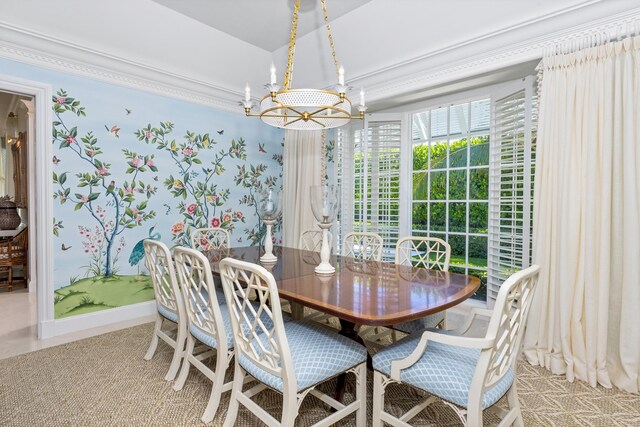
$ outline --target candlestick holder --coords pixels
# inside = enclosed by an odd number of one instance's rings
[[[261,262],[266,263],[275,263],[277,259],[273,252],[272,226],[275,223],[280,212],[280,193],[273,190],[267,190],[262,193],[260,202],[258,204],[258,214],[266,226],[266,231],[264,245],[265,253],[260,259]]]
[[[321,263],[315,268],[315,272],[320,275],[329,275],[335,273],[335,267],[329,263],[331,251],[328,240],[328,231],[332,225],[338,210],[339,201],[338,194],[338,187],[330,185],[323,186],[311,186],[311,205],[314,216],[318,222],[318,226],[322,229],[322,243],[320,253]]]

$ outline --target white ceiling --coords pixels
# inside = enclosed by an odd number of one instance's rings
[[[152,0],[175,11],[262,49],[272,52],[288,44],[291,30],[291,23],[295,1],[290,0]],[[302,36],[324,26],[324,19],[320,0],[301,0],[300,11],[298,21],[298,36]],[[327,5],[328,16],[330,21],[346,14],[372,0],[348,0],[332,1],[328,0]]]

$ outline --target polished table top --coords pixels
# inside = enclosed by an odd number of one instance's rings
[[[225,257],[229,257],[263,265],[275,278],[281,298],[287,299],[357,324],[372,325],[391,325],[423,317],[456,305],[468,298],[478,289],[481,281],[476,277],[383,262],[357,260],[349,257],[333,255],[330,262],[336,269],[336,273],[330,276],[318,276],[313,269],[321,262],[318,253],[285,247],[274,247],[274,253],[279,260],[273,265],[259,263],[259,258],[263,252],[259,246],[222,249],[205,253],[210,259],[213,273],[219,274],[218,262]]]

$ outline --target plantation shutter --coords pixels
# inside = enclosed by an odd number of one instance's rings
[[[506,96],[497,97],[492,104],[492,129],[490,149],[489,206],[489,231],[487,301],[488,307],[493,307],[501,284],[513,273],[529,266],[531,254],[533,184],[534,160],[532,154],[535,148],[534,79],[530,76],[523,80],[521,89]]]
[[[368,193],[369,199],[369,224],[366,231],[378,233],[384,240],[383,261],[393,261],[395,257],[395,246],[399,236],[400,202],[400,155],[402,120],[373,120],[369,119],[367,125],[366,150],[368,154],[370,172]]]
[[[395,246],[399,235],[400,201],[400,155],[402,119],[389,119],[386,114],[383,119],[377,119],[374,115],[366,120],[364,129],[353,126],[346,126],[338,129],[336,136],[336,181],[341,187],[341,206],[336,233],[339,243],[349,231],[365,231],[379,233],[384,241],[383,259],[391,261],[395,258]]]

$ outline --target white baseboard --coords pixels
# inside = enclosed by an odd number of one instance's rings
[[[39,323],[39,339],[44,339],[112,324],[136,319],[152,321],[155,317],[157,311],[155,300],[121,307],[60,319],[44,321]]]

